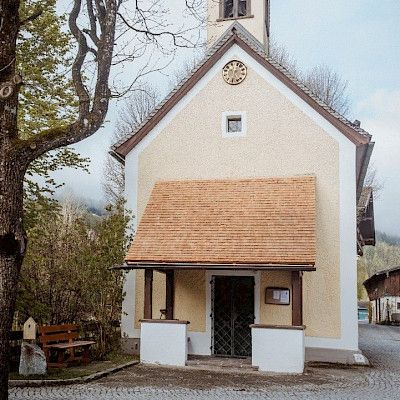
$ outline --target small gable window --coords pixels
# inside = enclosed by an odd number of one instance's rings
[[[250,15],[250,0],[221,0],[221,13],[220,17],[225,19],[234,18],[245,17]]]
[[[227,118],[227,127],[228,133],[234,133],[241,132],[242,130],[242,117],[240,116],[231,116]]]
[[[245,136],[246,134],[247,126],[246,113],[238,111],[230,111],[222,113],[222,136],[228,138]]]

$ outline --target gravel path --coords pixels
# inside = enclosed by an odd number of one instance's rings
[[[147,399],[168,400],[194,399],[203,400],[232,400],[241,399],[248,400],[271,399],[319,399],[323,400],[366,399],[392,400],[400,398],[400,327],[391,327],[371,325],[360,325],[360,347],[373,365],[373,368],[351,368],[339,369],[309,368],[303,376],[265,375],[254,372],[231,373],[204,371],[196,369],[175,369],[171,368],[136,366],[91,384],[59,387],[25,388],[10,388],[10,399],[51,400],[64,400],[85,399],[108,400],[114,399],[129,400],[143,400]]]

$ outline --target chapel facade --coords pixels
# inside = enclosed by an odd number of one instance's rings
[[[250,357],[253,365],[262,371],[302,372],[306,361],[320,361],[352,363],[359,359],[356,288],[357,281],[356,258],[364,244],[374,242],[374,229],[364,230],[365,211],[358,207],[373,145],[371,135],[330,108],[285,69],[269,57],[270,11],[269,1],[240,0],[220,1],[209,0],[208,53],[200,63],[134,132],[113,146],[112,154],[125,165],[127,207],[135,213],[136,233],[122,268],[127,271],[122,319],[122,340],[126,351],[140,354],[142,362],[185,366],[190,355],[241,357]]]

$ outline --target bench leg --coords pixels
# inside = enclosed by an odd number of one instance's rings
[[[84,348],[83,346],[82,363],[85,365],[89,363],[90,362],[89,353],[89,346],[85,346]]]
[[[74,348],[70,348],[69,350],[70,352],[70,356],[68,360],[70,362],[74,362],[75,358],[75,350]]]
[[[65,362],[64,358],[65,354],[65,350],[57,350],[57,362],[55,363],[48,363],[47,365],[52,368],[61,368],[65,367]]]

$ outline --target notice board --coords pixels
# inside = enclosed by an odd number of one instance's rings
[[[267,304],[288,305],[290,304],[290,289],[288,288],[276,287],[267,287],[265,291],[265,303]]]

